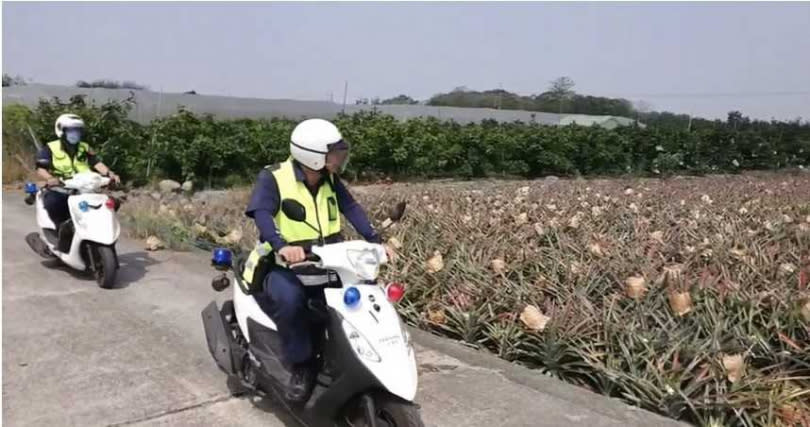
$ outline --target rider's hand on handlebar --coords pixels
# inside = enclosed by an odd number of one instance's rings
[[[52,178],[54,177],[47,179],[46,185],[49,187],[56,187],[61,185],[61,183],[59,179],[57,178]]]
[[[109,177],[112,183],[116,185],[120,184],[120,177],[116,174],[110,171],[109,173]]]
[[[303,248],[299,246],[286,246],[279,250],[279,254],[287,263],[292,264],[303,262],[306,258],[305,252]]]

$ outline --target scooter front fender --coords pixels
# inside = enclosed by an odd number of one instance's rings
[[[69,207],[75,228],[74,241],[82,242],[84,241],[93,242],[102,245],[113,245],[118,239],[120,235],[120,224],[113,209],[108,208],[105,204],[108,200],[108,196],[101,194],[83,194],[69,197]],[[87,203],[87,209],[83,212],[79,207],[82,202]]]

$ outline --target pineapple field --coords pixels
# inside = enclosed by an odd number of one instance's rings
[[[392,205],[401,200],[409,201],[404,219],[390,228],[384,237],[400,254],[385,270],[383,279],[404,282],[407,294],[398,307],[412,325],[494,353],[500,357],[643,408],[698,425],[810,425],[810,174],[801,171],[657,179],[548,179],[529,181],[455,181],[356,186],[352,190],[378,225]],[[132,193],[122,210],[126,231],[157,246],[184,247],[222,245],[249,250],[256,240],[256,228],[243,215],[250,189],[193,196]]]

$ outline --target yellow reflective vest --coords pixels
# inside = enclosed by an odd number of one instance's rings
[[[69,179],[75,174],[92,170],[88,160],[89,144],[82,142],[78,144],[76,155],[72,158],[62,147],[62,143],[59,139],[47,144],[51,152],[53,169],[52,174],[58,178],[65,179]]]
[[[286,216],[280,207],[274,217],[275,224],[281,237],[287,244],[299,246],[317,243],[322,235],[324,239],[339,235],[341,228],[341,224],[336,192],[333,187],[331,174],[321,185],[316,195],[312,194],[304,182],[297,180],[292,158],[287,161],[267,167],[275,179],[279,192],[279,200],[292,199],[297,201],[305,207],[307,215],[306,222],[319,229],[319,232],[302,222],[296,222]],[[258,244],[249,256],[245,264],[242,276],[248,286],[260,287],[260,283],[253,283],[255,270],[261,258],[270,255],[272,248],[268,242]]]

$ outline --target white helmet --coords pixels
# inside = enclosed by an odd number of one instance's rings
[[[290,148],[291,154],[295,160],[313,170],[321,170],[326,165],[326,156],[329,151],[330,147],[342,141],[342,135],[336,126],[329,121],[321,119],[308,119],[298,124],[292,132]]]
[[[55,133],[58,138],[62,138],[65,129],[72,128],[76,128],[83,129],[85,126],[85,124],[81,118],[77,115],[68,113],[69,114],[63,114],[58,117],[55,123]]]

